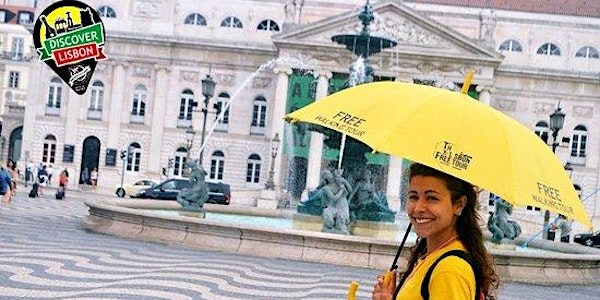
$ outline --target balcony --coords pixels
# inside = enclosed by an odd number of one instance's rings
[[[56,107],[46,106],[46,110],[45,114],[48,116],[60,116],[60,107]]]
[[[130,123],[133,124],[144,124],[145,118],[145,116],[143,115],[131,115],[130,118]]]
[[[102,120],[102,110],[93,109],[89,109],[87,113],[87,119],[92,120]]]

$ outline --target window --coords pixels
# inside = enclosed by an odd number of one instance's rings
[[[20,37],[14,37],[12,38],[11,49],[11,59],[14,60],[23,60],[24,43],[24,39]]]
[[[264,20],[258,25],[257,30],[270,31],[276,32],[280,31],[279,26],[275,21],[267,19],[268,20]]]
[[[9,82],[8,87],[11,88],[19,88],[19,72],[14,71],[10,71],[9,74]]]
[[[56,138],[52,135],[47,135],[44,140],[43,146],[42,157],[42,162],[47,164],[54,163],[55,163],[56,149]]]
[[[181,93],[179,116],[178,118],[181,120],[192,120],[193,105],[194,99],[194,94],[191,90],[187,89]]]
[[[99,15],[104,18],[116,18],[117,16],[115,11],[111,7],[104,5],[102,6],[101,6],[96,10]]]
[[[61,106],[62,84],[62,83],[60,79],[55,77],[50,81],[48,93],[47,104],[48,107],[56,108],[60,108]]]
[[[185,168],[186,163],[187,159],[187,149],[183,147],[179,147],[181,148],[178,148],[175,154],[174,165],[173,175],[177,176],[181,176],[183,175],[183,171]]]
[[[548,123],[544,121],[540,121],[536,123],[535,128],[535,134],[539,136],[547,145],[548,141],[549,133]]]
[[[514,40],[511,39],[511,40],[504,41],[499,47],[500,52],[501,51],[518,52],[522,52],[522,47],[520,43],[518,41]]]
[[[214,108],[215,108],[217,112],[217,116],[216,117],[218,118],[220,113],[227,103],[228,102],[230,101],[230,97],[228,93],[220,93],[215,103],[214,104]],[[224,111],[223,118],[218,120],[218,122],[224,124],[228,124],[229,122],[229,106],[225,112]]]
[[[27,24],[31,24],[33,21],[33,14],[30,12],[26,12],[22,11],[18,13],[18,24],[26,25]]]
[[[220,26],[222,27],[239,28],[243,28],[243,24],[242,23],[237,17],[229,16],[222,21]]]
[[[260,174],[261,160],[260,156],[256,154],[253,154],[249,156],[247,163],[247,171],[246,182],[257,183],[259,182]]]
[[[264,127],[265,127],[266,115],[266,110],[267,108],[266,103],[266,99],[265,98],[261,96],[257,96],[254,101],[253,104],[253,108],[252,121],[251,126]]]
[[[220,151],[215,151],[212,155],[211,160],[211,164],[209,178],[212,179],[222,180],[223,178],[225,155]]]
[[[193,14],[189,14],[184,21],[184,24],[197,25],[202,26],[206,26],[207,24],[206,19],[201,15],[197,13],[191,13]]]
[[[102,111],[103,107],[104,87],[103,83],[100,81],[96,81],[92,84],[91,95],[89,110],[92,111]]]
[[[142,85],[138,85],[135,89],[132,101],[131,120],[132,123],[143,123],[145,114],[145,107],[146,103],[145,102],[147,95],[147,91],[146,87]]]
[[[141,152],[141,148],[139,144],[137,143],[133,143],[128,146],[130,156],[129,154],[127,157],[127,161],[126,170],[128,171],[132,171],[137,172],[140,170]]]
[[[576,52],[575,57],[579,57],[591,59],[590,58],[596,59],[600,59],[600,55],[598,50],[596,48],[588,46],[587,46],[580,49]]]
[[[572,137],[571,152],[571,157],[586,157],[587,132],[587,128],[583,125],[579,125],[574,128],[574,132]]]
[[[6,23],[6,10],[2,10],[4,9],[0,10],[0,23]]]
[[[538,54],[550,56],[561,56],[561,51],[558,46],[552,43],[545,43],[540,47],[538,48],[537,53]]]

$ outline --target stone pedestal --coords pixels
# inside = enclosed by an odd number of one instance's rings
[[[271,209],[276,209],[277,207],[278,202],[276,198],[276,191],[272,190],[262,190],[260,196],[260,197],[257,201],[257,206],[258,208]]]

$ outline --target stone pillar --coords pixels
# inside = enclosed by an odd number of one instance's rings
[[[288,91],[289,77],[292,73],[292,70],[288,68],[275,68],[274,71],[277,76],[277,81],[272,117],[272,126],[271,130],[272,134],[279,133],[280,137],[285,138],[285,122],[282,118],[286,112],[286,108]],[[281,151],[285,142],[279,144],[278,154],[274,163],[274,176],[275,190],[279,190],[283,179],[282,176],[282,171],[283,151]]]
[[[65,131],[64,144],[72,144],[76,145],[76,150],[77,148],[81,149],[83,140],[81,141],[77,141],[77,124],[79,115],[80,105],[86,105],[88,99],[84,96],[90,94],[79,95],[72,91],[70,87],[65,84],[63,87],[63,93],[66,88],[67,99],[61,103],[62,106],[66,104],[65,117]]]
[[[123,150],[128,146],[126,145],[120,147],[119,142],[121,122],[122,111],[130,111],[131,107],[130,97],[128,95],[124,95],[124,87],[126,66],[122,63],[117,63],[113,65],[113,73],[111,85],[111,90],[109,104],[108,124],[107,143],[107,147]]]
[[[315,189],[318,185],[320,180],[321,168],[322,164],[323,144],[324,137],[323,134],[316,132],[311,132],[311,135],[309,151],[309,155],[307,171],[306,190]],[[329,80],[332,76],[331,72],[326,71],[324,72],[319,72],[318,77],[315,101],[318,101],[328,95]]]
[[[490,86],[485,86],[479,85],[476,87],[476,91],[479,92],[479,101],[487,105],[491,105],[492,98],[492,94],[494,90],[494,88]]]
[[[156,65],[155,87],[151,128],[150,152],[143,151],[150,154],[149,155],[148,171],[153,174],[156,175],[160,174],[159,165],[160,167],[160,157],[162,152],[164,128],[164,119],[167,100],[167,93],[169,89],[169,68],[162,65]]]
[[[399,157],[394,156],[390,156],[387,178],[386,196],[388,200],[389,205],[391,209],[396,211],[400,211],[400,190],[401,186],[402,178],[405,175],[402,168],[404,159]]]

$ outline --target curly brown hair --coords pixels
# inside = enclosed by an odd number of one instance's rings
[[[413,163],[410,168],[410,180],[415,176],[428,176],[437,178],[443,181],[451,194],[451,201],[456,204],[463,195],[467,198],[467,202],[460,215],[457,220],[456,227],[459,238],[471,256],[479,265],[482,271],[482,274],[475,274],[476,278],[481,284],[481,288],[486,298],[492,300],[496,299],[496,291],[499,287],[499,277],[496,272],[494,263],[492,257],[488,253],[484,245],[482,231],[480,225],[480,220],[478,196],[478,188],[467,182],[445,173],[427,166],[417,163]],[[411,273],[415,266],[418,258],[426,254],[426,238],[418,240],[416,245],[412,247],[407,269],[403,276],[402,281]]]

